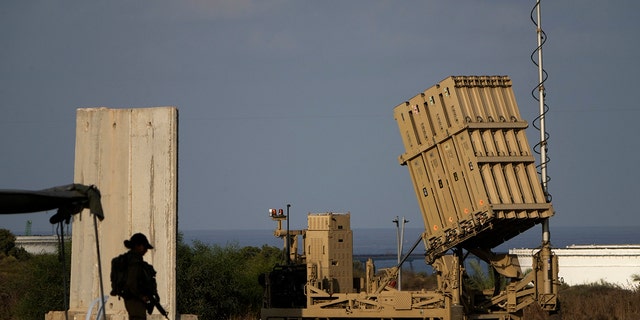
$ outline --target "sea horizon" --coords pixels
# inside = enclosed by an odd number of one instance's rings
[[[551,226],[551,243],[553,248],[564,248],[571,245],[602,245],[625,244],[640,244],[640,226]],[[196,241],[209,245],[236,245],[241,247],[248,246],[260,247],[266,245],[280,247],[284,246],[282,240],[274,236],[272,228],[256,229],[179,229],[178,232],[182,234],[184,244],[190,245]],[[395,254],[397,250],[397,228],[354,228],[353,233],[353,253],[357,255],[368,254]],[[514,248],[535,248],[540,245],[542,235],[541,226],[537,225],[494,248],[496,252],[504,252]],[[406,227],[404,231],[403,252],[406,252],[425,229],[414,227]],[[39,230],[31,232],[31,235],[55,235],[55,229],[50,232]],[[71,235],[71,228],[65,228],[65,235]],[[12,231],[17,236],[21,236],[25,233]]]
[[[551,226],[551,243],[553,248],[564,248],[571,245],[601,245],[624,244],[640,244],[640,233],[637,226],[611,226],[605,227],[583,226],[572,227],[566,226],[555,227]],[[283,244],[282,240],[273,235],[273,229],[243,229],[233,230],[203,229],[180,230],[183,236],[183,242],[189,245],[196,241],[206,244],[226,245],[233,244],[240,246],[252,246],[259,247],[266,245],[281,247]],[[397,252],[397,230],[393,228],[358,228],[352,229],[353,235],[353,248],[354,254],[392,254]],[[495,251],[507,251],[512,248],[534,248],[540,246],[542,235],[541,226],[535,226],[496,247]],[[412,245],[423,232],[423,228],[405,228],[403,246],[405,252]]]

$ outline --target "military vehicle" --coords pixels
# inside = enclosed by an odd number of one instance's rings
[[[405,149],[399,160],[409,171],[424,223],[424,231],[409,253],[422,243],[424,247],[425,262],[431,265],[437,277],[436,290],[400,291],[393,286],[402,264],[376,272],[374,262],[368,259],[364,278],[353,279],[353,242],[349,213],[316,213],[308,215],[308,228],[304,230],[288,230],[288,210],[270,210],[270,216],[279,223],[274,234],[285,241],[286,261],[260,279],[265,289],[261,316],[262,320],[291,319],[427,319],[436,320],[499,319],[522,319],[524,307],[536,303],[543,310],[551,313],[558,309],[558,263],[546,236],[534,257],[532,270],[524,274],[513,255],[493,253],[492,249],[538,224],[547,224],[554,211],[536,170],[535,160],[525,134],[528,123],[521,118],[512,89],[512,82],[508,76],[452,76],[395,107],[394,113]],[[465,269],[465,260],[474,256],[486,262],[493,272],[509,280],[503,289],[497,280],[494,290],[479,291],[471,289]],[[300,236],[302,252],[298,252]]]

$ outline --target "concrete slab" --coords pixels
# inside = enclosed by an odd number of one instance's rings
[[[97,224],[98,239],[100,247],[102,275],[104,294],[108,295],[110,290],[110,259],[126,251],[123,242],[136,232],[143,232],[155,248],[145,255],[145,260],[153,265],[157,272],[158,289],[162,303],[169,312],[171,318],[176,318],[176,289],[177,189],[178,110],[174,107],[156,107],[129,109],[89,108],[77,110],[75,168],[74,182],[89,185],[96,185],[101,192],[105,219]],[[97,260],[93,217],[86,210],[74,217],[73,222],[70,298],[70,312],[76,314],[86,313],[90,305],[100,294],[99,270]],[[113,319],[126,315],[123,302],[111,296],[107,302],[107,313]]]

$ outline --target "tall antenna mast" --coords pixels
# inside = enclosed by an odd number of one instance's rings
[[[537,0],[536,4],[531,12],[531,18],[536,26],[537,38],[537,48],[532,54],[531,59],[538,68],[538,87],[537,85],[538,96],[532,95],[539,101],[539,115],[537,119],[539,121],[540,141],[539,143],[540,165],[539,164],[542,188],[546,198],[550,202],[550,197],[547,184],[549,180],[547,173],[547,164],[549,160],[547,154],[547,143],[548,136],[545,125],[545,118],[548,107],[545,103],[545,90],[544,83],[547,78],[547,74],[543,67],[543,54],[542,47],[546,40],[546,35],[542,29],[541,24],[541,0]],[[542,267],[546,272],[544,276],[542,288],[545,294],[551,294],[554,268],[552,261],[553,254],[551,250],[550,235],[549,218],[545,218],[542,222],[542,248],[540,254],[542,261]],[[537,51],[537,64],[533,56]],[[533,15],[534,9],[536,12],[536,20],[534,20]]]
[[[548,195],[547,184],[548,180],[547,171],[547,140],[545,122],[545,116],[546,112],[545,107],[545,92],[544,83],[546,79],[546,75],[543,66],[543,53],[542,46],[546,37],[541,26],[541,13],[540,0],[537,0],[536,4],[537,12],[537,42],[538,64],[537,62],[538,70],[538,89],[539,111],[540,137],[540,154],[541,162],[540,166],[543,191]]]
[[[541,11],[540,0],[536,0],[537,16],[537,29],[538,77],[538,89],[539,111],[540,139],[540,172],[543,191],[545,195],[548,195],[547,155],[547,137],[545,119],[546,112],[545,97],[545,90],[544,83],[546,79],[546,73],[543,67],[543,52],[542,48],[543,44],[546,39],[545,34],[541,26]],[[550,235],[549,220],[547,217],[542,224],[543,231],[542,238],[544,244],[550,242]]]

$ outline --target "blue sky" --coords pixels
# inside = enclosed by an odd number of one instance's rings
[[[0,2],[0,189],[41,189],[73,182],[76,108],[94,107],[127,108],[173,105],[179,107],[179,229],[272,229],[266,210],[291,204],[292,228],[305,227],[307,212],[351,212],[352,228],[391,228],[394,216],[405,216],[415,228],[421,220],[408,172],[396,159],[404,151],[392,111],[393,107],[450,75],[510,75],[522,116],[531,123],[539,109],[530,92],[537,82],[537,70],[529,58],[536,45],[536,32],[529,16],[535,1],[253,1],[249,0],[121,1],[8,1]],[[549,74],[547,85],[550,186],[556,213],[551,226],[601,226],[640,225],[635,203],[640,184],[640,173],[637,166],[640,150],[635,127],[640,111],[635,100],[640,52],[638,37],[640,1],[542,1],[542,25],[549,38],[544,48],[544,65]],[[26,220],[33,220],[33,230],[50,231],[49,213],[0,216],[0,226],[22,233]],[[532,127],[528,133],[531,146],[539,137]]]

